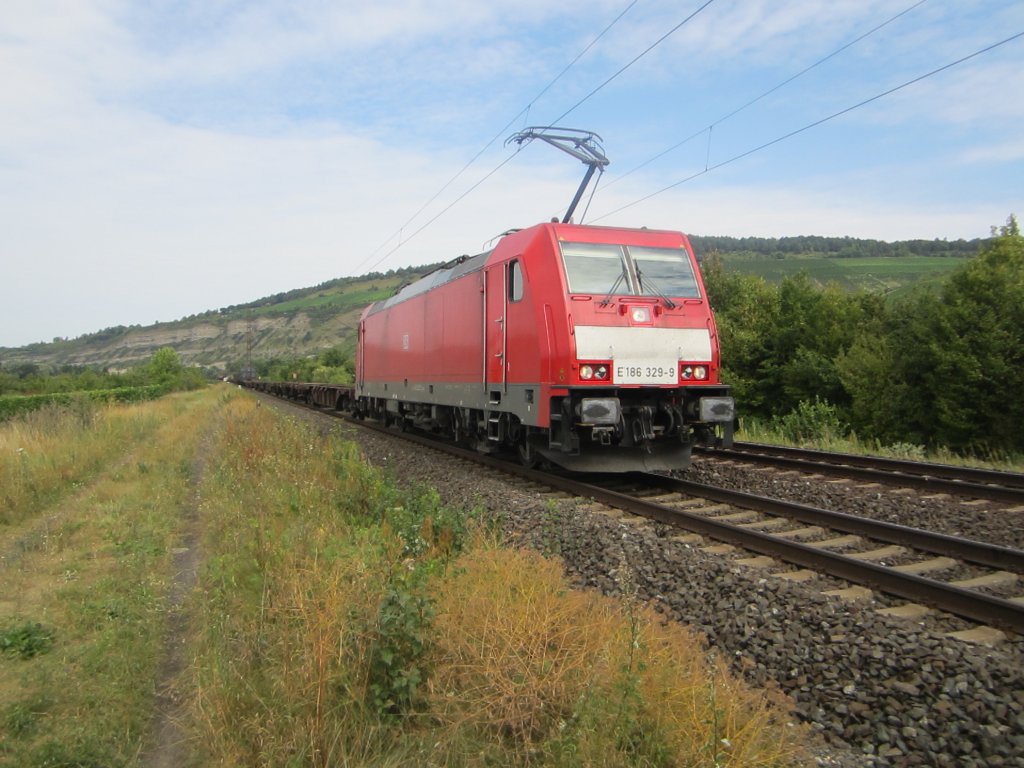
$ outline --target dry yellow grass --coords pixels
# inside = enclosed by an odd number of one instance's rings
[[[130,451],[153,432],[160,422],[158,412],[145,404],[100,406],[84,402],[75,407],[52,407],[29,413],[0,425],[0,525],[16,523],[33,515],[67,494]]]
[[[381,764],[389,752],[377,739],[380,728],[360,710],[367,697],[368,635],[395,554],[381,545],[381,539],[355,524],[374,503],[378,478],[360,463],[353,445],[321,437],[246,398],[229,404],[217,454],[218,463],[204,488],[204,548],[207,553],[195,654],[193,714],[203,765],[280,765],[292,760],[297,765]]]
[[[699,637],[677,625],[665,625],[655,613],[627,599],[625,603],[568,588],[559,564],[533,553],[480,544],[453,564],[452,576],[436,581],[437,639],[430,689],[431,714],[449,731],[451,743],[498,739],[521,760],[537,759],[550,764],[593,765],[639,765],[777,766],[789,764],[800,755],[801,732],[787,725],[786,702],[748,688],[708,655]]]
[[[634,600],[618,601],[568,588],[559,563],[528,552],[505,550],[482,532],[472,538],[460,557],[462,530],[450,511],[437,507],[436,496],[401,497],[338,436],[323,436],[245,398],[228,405],[218,460],[203,488],[206,566],[203,576],[195,647],[193,716],[202,765],[254,766],[675,766],[786,766],[800,763],[802,731],[787,724],[785,704],[744,686],[708,655],[699,638],[677,626],[666,626]]]

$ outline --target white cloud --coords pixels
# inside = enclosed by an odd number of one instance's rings
[[[1015,138],[995,144],[978,146],[965,151],[960,157],[960,161],[967,164],[982,163],[997,163],[1006,164],[1024,161],[1024,138]]]
[[[111,325],[166,320],[369,269],[391,246],[371,255],[626,5],[625,0],[549,2],[545,0],[344,2],[271,0],[240,4],[217,0],[194,0],[161,8],[126,0],[13,0],[0,20],[0,259],[0,345],[81,334]],[[1013,164],[1024,161],[1020,132],[1021,46],[963,68],[843,124],[848,130],[815,131],[614,216],[613,223],[678,228],[701,234],[845,234],[879,238],[983,236],[1024,198]],[[570,122],[604,134],[611,158],[649,156],[743,101],[909,4],[909,0],[859,2],[719,0],[578,112]],[[959,23],[979,7],[928,5],[904,23],[741,116],[715,135],[715,157],[724,157],[731,139],[742,150],[873,92],[884,83],[975,42],[991,29]],[[583,174],[582,166],[539,143],[525,151],[377,268],[426,263],[477,250],[500,231],[561,215]],[[677,2],[651,0],[638,5],[530,111],[530,125],[558,115],[688,14]],[[633,201],[682,176],[664,160],[597,194],[593,215]],[[405,239],[507,156],[499,141],[402,232]],[[855,142],[829,146],[855,126],[873,145],[919,143],[928,162],[866,155]],[[967,184],[967,170],[983,175],[997,166],[1002,176],[979,190]],[[1024,15],[1008,4],[998,15],[1006,29]],[[940,170],[959,162],[961,175],[939,185]],[[941,137],[915,126],[948,125]]]
[[[625,211],[601,222],[630,226],[648,226],[682,230],[693,234],[712,235],[777,237],[802,235],[847,236],[887,240],[986,237],[989,224],[1005,219],[1006,212],[997,206],[978,204],[935,207],[924,210],[914,204],[873,197],[849,186],[829,190],[811,186],[803,189],[786,185],[713,185],[709,182],[669,193],[651,200],[641,208]]]

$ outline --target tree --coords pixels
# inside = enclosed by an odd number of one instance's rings
[[[977,257],[952,275],[945,286],[932,320],[931,351],[935,364],[925,375],[925,382],[934,400],[935,416],[935,440],[956,447],[972,449],[1024,450],[1024,437],[1019,428],[1024,421],[1024,240],[1012,215],[1000,232]]]
[[[946,446],[958,451],[1024,451],[1024,436],[1019,429],[1024,420],[1024,241],[1013,216],[973,260],[953,273],[938,293],[923,292],[892,310],[879,329],[862,333],[837,362],[840,378],[851,398],[851,422],[864,435],[884,440]]]
[[[906,442],[918,444],[929,442],[933,425],[931,401],[922,375],[933,365],[930,348],[931,316],[937,306],[936,297],[930,292],[921,292],[910,300],[872,315],[860,326],[852,343],[836,357],[836,371],[849,399],[849,421],[859,436],[887,443]]]
[[[177,352],[173,348],[165,347],[156,351],[148,363],[146,372],[153,382],[162,385],[171,386],[182,374],[184,367]]]
[[[201,370],[194,367],[186,367],[182,362],[177,352],[173,348],[166,347],[157,350],[145,367],[144,374],[150,382],[172,390],[183,390],[199,388],[205,384],[205,379]]]
[[[769,344],[770,329],[776,326],[778,311],[778,290],[759,277],[727,272],[715,253],[703,260],[702,273],[710,302],[715,311],[720,341],[723,380],[732,385],[733,394],[743,413],[769,415],[771,411],[770,397],[763,386],[762,373],[771,363]]]
[[[319,359],[321,365],[325,367],[341,367],[346,361],[346,357],[340,347],[333,347],[320,354]]]
[[[836,359],[853,344],[859,329],[869,319],[884,313],[882,298],[864,293],[851,295],[832,285],[820,289],[805,273],[784,279],[780,285],[771,285],[762,278],[726,272],[714,255],[706,259],[702,271],[720,330],[724,380],[731,385],[742,412],[763,417],[782,416],[796,409],[800,403],[822,401],[846,410],[851,400],[836,367]]]

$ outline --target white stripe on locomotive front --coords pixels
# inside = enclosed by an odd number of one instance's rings
[[[664,359],[691,362],[712,362],[712,345],[709,331],[705,329],[685,329],[601,326],[575,326],[575,335],[577,360],[613,360],[617,362]]]

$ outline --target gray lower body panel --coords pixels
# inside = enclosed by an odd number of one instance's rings
[[[523,425],[540,426],[538,410],[541,388],[539,384],[492,384],[485,388],[482,384],[448,383],[410,383],[399,381],[363,383],[357,391],[358,396],[414,403],[473,409],[483,411],[494,410],[515,415]]]

